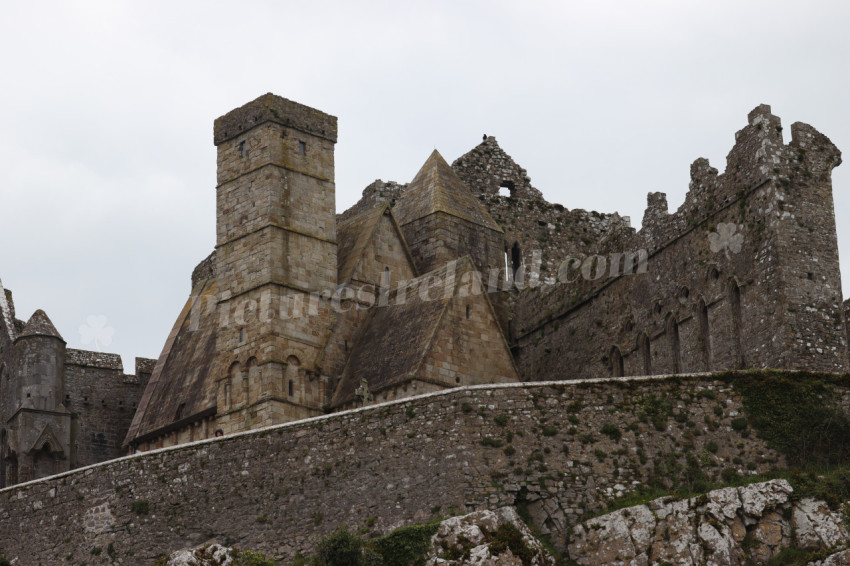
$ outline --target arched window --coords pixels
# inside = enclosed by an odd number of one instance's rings
[[[511,280],[514,281],[516,280],[517,274],[522,262],[521,250],[518,242],[514,242],[511,251],[511,263],[512,273]]]
[[[287,362],[285,374],[285,378],[287,382],[288,392],[290,397],[294,396],[295,384],[299,377],[300,373],[300,360],[295,356],[290,355],[287,359]]]
[[[7,471],[6,468],[7,464],[6,459],[6,455],[8,450],[7,443],[7,433],[5,429],[0,432],[0,488],[7,487],[6,476]]]
[[[732,345],[734,350],[735,360],[734,359],[735,367],[740,369],[745,367],[745,362],[743,354],[741,335],[742,335],[741,320],[741,303],[740,288],[734,280],[731,280],[729,286],[729,298],[732,321]]]
[[[681,372],[681,363],[680,344],[678,324],[672,314],[668,316],[666,327],[666,332],[668,336],[668,340],[672,366],[672,373],[677,374]]]
[[[45,442],[45,443],[40,450],[35,453],[33,460],[33,470],[34,472],[33,479],[43,478],[52,475],[56,473],[55,458],[51,452],[49,444]]]
[[[229,367],[227,385],[225,389],[226,401],[225,405],[229,408],[235,405],[238,405],[246,400],[243,396],[244,392],[242,381],[241,365],[237,362],[235,362]]]
[[[647,334],[644,332],[640,334],[638,341],[638,351],[639,351],[643,361],[643,365],[644,375],[651,375],[652,373],[651,352],[650,341]]]
[[[703,368],[708,372],[711,368],[711,341],[708,314],[708,309],[705,301],[701,299],[697,308],[701,346],[702,361]]]
[[[624,362],[620,350],[616,345],[612,349],[610,356],[611,362],[611,371],[613,377],[622,377],[624,374]]]
[[[256,357],[251,357],[246,364],[246,372],[248,392],[248,403],[255,403],[262,395],[264,387],[261,378],[261,372]]]

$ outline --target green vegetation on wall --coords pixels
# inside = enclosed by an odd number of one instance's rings
[[[731,383],[742,396],[745,412],[749,423],[770,446],[785,455],[789,467],[824,466],[837,466],[850,462],[850,416],[840,405],[842,389],[850,388],[850,377],[800,372],[788,373],[767,370],[730,374]]]

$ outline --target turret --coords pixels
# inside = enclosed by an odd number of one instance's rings
[[[16,381],[15,394],[22,407],[52,411],[57,410],[62,402],[64,394],[64,361],[66,344],[44,311],[38,309],[28,321],[25,327],[14,343],[15,355],[17,367],[15,373]]]

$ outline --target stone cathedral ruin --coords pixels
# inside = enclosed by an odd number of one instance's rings
[[[0,287],[0,488],[134,453],[210,438],[218,428],[228,434],[467,385],[689,373],[755,368],[840,372],[848,370],[846,317],[842,298],[830,171],[841,162],[840,152],[826,137],[807,124],[793,123],[786,145],[780,121],[765,104],[754,109],[736,137],[723,174],[703,159],[694,160],[686,202],[675,212],[668,211],[664,193],[652,193],[639,232],[623,216],[569,209],[549,202],[491,136],[450,164],[435,150],[408,184],[377,181],[365,188],[361,201],[339,215],[335,211],[334,156],[338,122],[333,116],[269,93],[216,119],[213,138],[217,149],[217,226],[215,250],[193,270],[191,293],[156,361],[137,359],[137,376],[125,375],[119,356],[69,348],[46,314],[39,310],[26,321],[17,318],[11,292]]]

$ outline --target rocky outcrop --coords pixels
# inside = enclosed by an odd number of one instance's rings
[[[165,566],[227,566],[233,563],[235,553],[234,549],[216,544],[210,544],[195,548],[176,551],[170,555],[165,563]]]
[[[773,480],[737,488],[723,488],[698,497],[682,500],[666,497],[590,519],[576,526],[569,549],[570,557],[580,564],[647,565],[662,562],[681,564],[734,565],[765,562],[777,555],[783,548],[796,547],[808,550],[838,550],[850,541],[841,512],[831,510],[824,502],[806,498],[792,502],[792,488],[786,480]],[[818,564],[827,565],[848,563],[842,551]]]
[[[555,560],[534,536],[518,515],[514,507],[505,507],[494,511],[484,510],[448,519],[440,523],[437,533],[432,538],[431,551],[426,566],[555,566]]]

